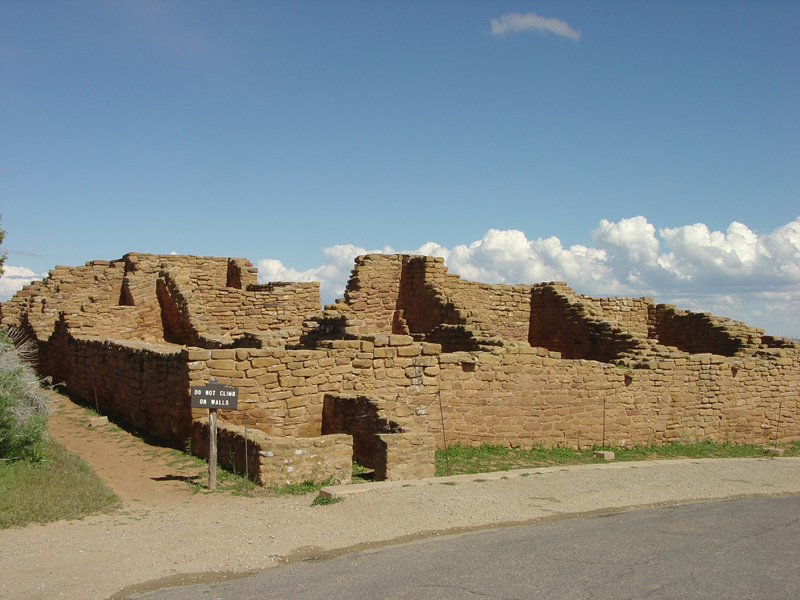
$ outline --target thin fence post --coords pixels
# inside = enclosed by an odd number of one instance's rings
[[[441,396],[440,390],[437,393],[440,409],[440,414],[442,429],[442,434],[444,447],[446,466],[446,474],[448,477],[450,473],[449,462],[449,455],[447,443],[446,439],[445,426]]]
[[[217,409],[213,408],[209,410],[209,435],[210,439],[208,473],[209,471],[209,490],[215,490],[216,484],[217,443]]]
[[[245,482],[246,494],[249,494],[249,462],[248,443],[247,420],[247,411],[245,408],[244,413],[244,447],[245,469]]]
[[[603,403],[603,416],[602,439],[602,449],[604,452],[606,447],[605,443],[606,423],[606,399],[604,396]]]

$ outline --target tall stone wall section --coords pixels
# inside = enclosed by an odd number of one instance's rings
[[[433,342],[440,343],[448,349],[478,349],[487,337],[515,341],[527,340],[530,316],[530,286],[492,285],[462,280],[456,275],[448,273],[442,258],[426,257],[408,257],[404,271],[399,304],[410,333]]]
[[[357,257],[342,302],[336,306],[347,313],[347,332],[354,335],[379,334],[387,335],[394,332],[394,322],[403,268],[403,255],[382,255],[371,254]]]
[[[634,337],[642,339],[653,337],[653,330],[656,321],[655,306],[652,298],[644,297],[639,298],[617,297],[597,298],[585,295],[574,295],[576,301],[583,305],[588,318],[608,322],[614,327],[628,333]]]

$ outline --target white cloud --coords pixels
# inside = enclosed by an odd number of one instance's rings
[[[473,281],[514,284],[558,280],[565,281],[579,293],[595,295],[653,296],[658,302],[674,303],[680,307],[729,317],[762,327],[776,335],[797,335],[800,328],[800,218],[766,234],[757,234],[739,222],[732,223],[725,232],[711,231],[702,223],[658,230],[641,215],[614,223],[603,219],[592,233],[593,247],[577,245],[565,248],[558,237],[528,239],[522,231],[490,229],[480,240],[448,249],[432,241],[405,253],[441,256],[451,272]],[[299,281],[318,280],[325,303],[342,296],[355,257],[368,251],[351,245],[342,245],[322,250],[327,258],[323,266],[301,272],[285,267],[277,260],[258,260],[260,282],[279,279]],[[391,248],[371,252],[394,253]]]
[[[571,39],[578,42],[581,35],[580,30],[576,30],[564,21],[559,19],[542,17],[533,12],[523,14],[511,12],[503,15],[498,19],[494,17],[491,21],[491,36],[497,37],[529,31],[546,34],[551,33]]]
[[[272,259],[262,259],[257,261],[257,266],[259,270],[258,279],[262,284],[272,281],[295,281],[299,282],[314,281],[320,281],[320,292],[324,303],[328,303],[335,298],[343,296],[345,287],[357,256],[370,253],[381,253],[390,254],[395,252],[388,246],[380,250],[368,250],[349,244],[328,247],[322,250],[327,259],[322,266],[302,271],[285,267],[280,260]]]
[[[5,301],[9,299],[19,290],[25,285],[34,281],[44,278],[48,274],[37,274],[33,271],[25,267],[20,267],[9,265],[3,265],[4,272],[0,280],[0,301]]]

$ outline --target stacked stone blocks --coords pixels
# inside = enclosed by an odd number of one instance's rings
[[[207,411],[189,408],[189,388],[211,379],[239,388],[239,411],[218,411],[231,462],[239,471],[246,461],[258,481],[274,483],[314,474],[343,481],[342,455],[373,465],[379,478],[423,477],[432,473],[434,443],[591,446],[601,444],[604,427],[608,445],[705,440],[762,443],[800,439],[800,348],[793,342],[731,320],[655,304],[650,298],[592,298],[576,294],[563,282],[508,286],[469,282],[449,273],[440,258],[402,255],[369,255],[357,258],[344,298],[320,310],[318,284],[257,283],[256,271],[246,259],[129,254],[117,261],[95,261],[73,269],[57,266],[46,280],[29,285],[2,306],[2,324],[25,332],[39,344],[41,372],[65,383],[69,391],[109,414],[183,447],[189,437],[202,446]],[[362,428],[342,424],[349,415],[368,415]],[[246,416],[252,439],[246,450],[242,433]],[[309,457],[302,465],[290,456]]]

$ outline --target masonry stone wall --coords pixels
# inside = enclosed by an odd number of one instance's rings
[[[652,298],[643,297],[639,298],[619,297],[597,298],[585,295],[573,295],[578,303],[583,305],[587,317],[601,321],[607,321],[613,326],[628,333],[634,337],[642,339],[653,337],[653,329],[656,323],[655,306]]]
[[[594,361],[562,359],[558,353],[521,344],[497,354],[441,354],[440,359],[440,386],[447,443],[497,443],[528,447],[535,445],[593,446],[602,444],[604,411],[606,441],[608,445],[657,444],[674,441],[728,441],[736,443],[764,443],[774,439],[777,432],[781,440],[800,439],[800,411],[798,377],[798,353],[767,352],[748,358],[728,358],[716,355],[670,352],[627,369]],[[440,421],[432,417],[429,426],[440,445],[443,441]]]
[[[655,334],[663,345],[674,346],[684,351],[698,353],[708,352],[725,356],[734,356],[738,354],[746,354],[755,350],[762,342],[763,330],[748,326],[743,323],[724,318],[715,317],[709,313],[694,313],[677,309],[673,306],[661,304],[656,307]]]
[[[392,411],[387,409],[381,400],[364,395],[326,394],[323,407],[322,434],[346,433],[353,437],[353,460],[365,467],[374,469],[375,480],[396,479],[426,478],[435,476],[435,444],[433,435],[410,426],[402,426],[393,419]]]
[[[448,273],[442,258],[426,257],[407,257],[403,277],[399,307],[408,332],[422,339],[442,344],[448,350],[478,349],[486,338],[497,338],[514,341],[527,340],[530,316],[530,286],[492,285],[462,280],[457,276]]]
[[[191,411],[189,407],[189,374],[186,358],[186,350],[180,346],[133,341],[112,341],[97,337],[67,335],[63,329],[54,333],[47,344],[40,344],[38,369],[51,377],[56,387],[86,401],[89,406],[98,408],[101,415],[108,416],[168,441],[183,449],[191,434]]]
[[[343,302],[337,308],[346,309],[348,314],[348,332],[355,334],[384,334],[394,333],[393,326],[397,304],[403,267],[403,255],[371,255],[358,256],[345,291]]]
[[[344,434],[325,435],[311,438],[278,438],[269,436],[258,430],[245,431],[243,426],[223,422],[218,424],[218,462],[238,474],[247,473],[257,484],[268,487],[329,480],[334,484],[346,484],[351,482],[353,445],[351,436]],[[207,417],[196,419],[193,425],[192,449],[195,454],[207,459],[209,451],[209,422]]]
[[[534,285],[531,292],[531,308],[528,341],[531,346],[543,347],[561,354],[566,358],[585,359],[606,362],[619,358],[625,353],[641,349],[641,340],[632,333],[621,328],[619,320],[611,321],[609,317],[617,313],[623,314],[620,305],[603,305],[599,303],[585,304],[563,281]],[[642,333],[641,326],[634,329]]]
[[[252,346],[285,345],[299,342],[305,315],[320,308],[319,283],[277,283],[258,285],[255,270],[247,259],[143,254],[131,253],[116,261],[93,261],[82,267],[55,267],[45,280],[28,285],[3,306],[3,322],[5,326],[25,327],[35,339],[47,339],[60,318],[65,318],[74,333],[126,340],[166,342],[205,347],[232,347],[242,343]]]
[[[1,308],[2,326],[17,329],[38,343],[41,371],[105,413],[183,447],[188,438],[203,439],[207,411],[189,408],[189,387],[207,383],[211,377],[239,389],[238,411],[219,410],[219,420],[231,464],[239,470],[246,462],[260,482],[285,482],[312,472],[340,478],[344,454],[374,467],[379,478],[427,477],[433,471],[433,444],[490,442],[518,446],[545,445],[594,446],[605,440],[608,445],[704,440],[760,443],[800,439],[800,348],[797,343],[732,320],[655,304],[648,298],[594,298],[578,295],[563,282],[508,286],[468,282],[448,272],[441,258],[401,255],[358,256],[344,298],[321,309],[318,283],[257,283],[256,270],[247,259],[130,254],[117,261],[94,261],[78,268],[56,267],[45,280],[28,285]],[[245,446],[242,432],[245,421],[254,441]]]
[[[219,411],[221,419],[239,424],[243,423],[243,410],[248,410],[248,423],[271,435],[301,437],[319,435],[322,427],[322,408],[325,394],[347,392],[378,395],[383,399],[380,408],[401,426],[419,425],[414,406],[432,400],[436,392],[436,382],[429,367],[436,364],[435,355],[441,350],[438,345],[414,342],[408,335],[371,336],[363,340],[335,340],[321,342],[319,349],[209,349],[187,348],[189,378],[194,386],[215,377],[219,383],[239,387],[239,411]],[[205,411],[195,408],[197,417]]]

